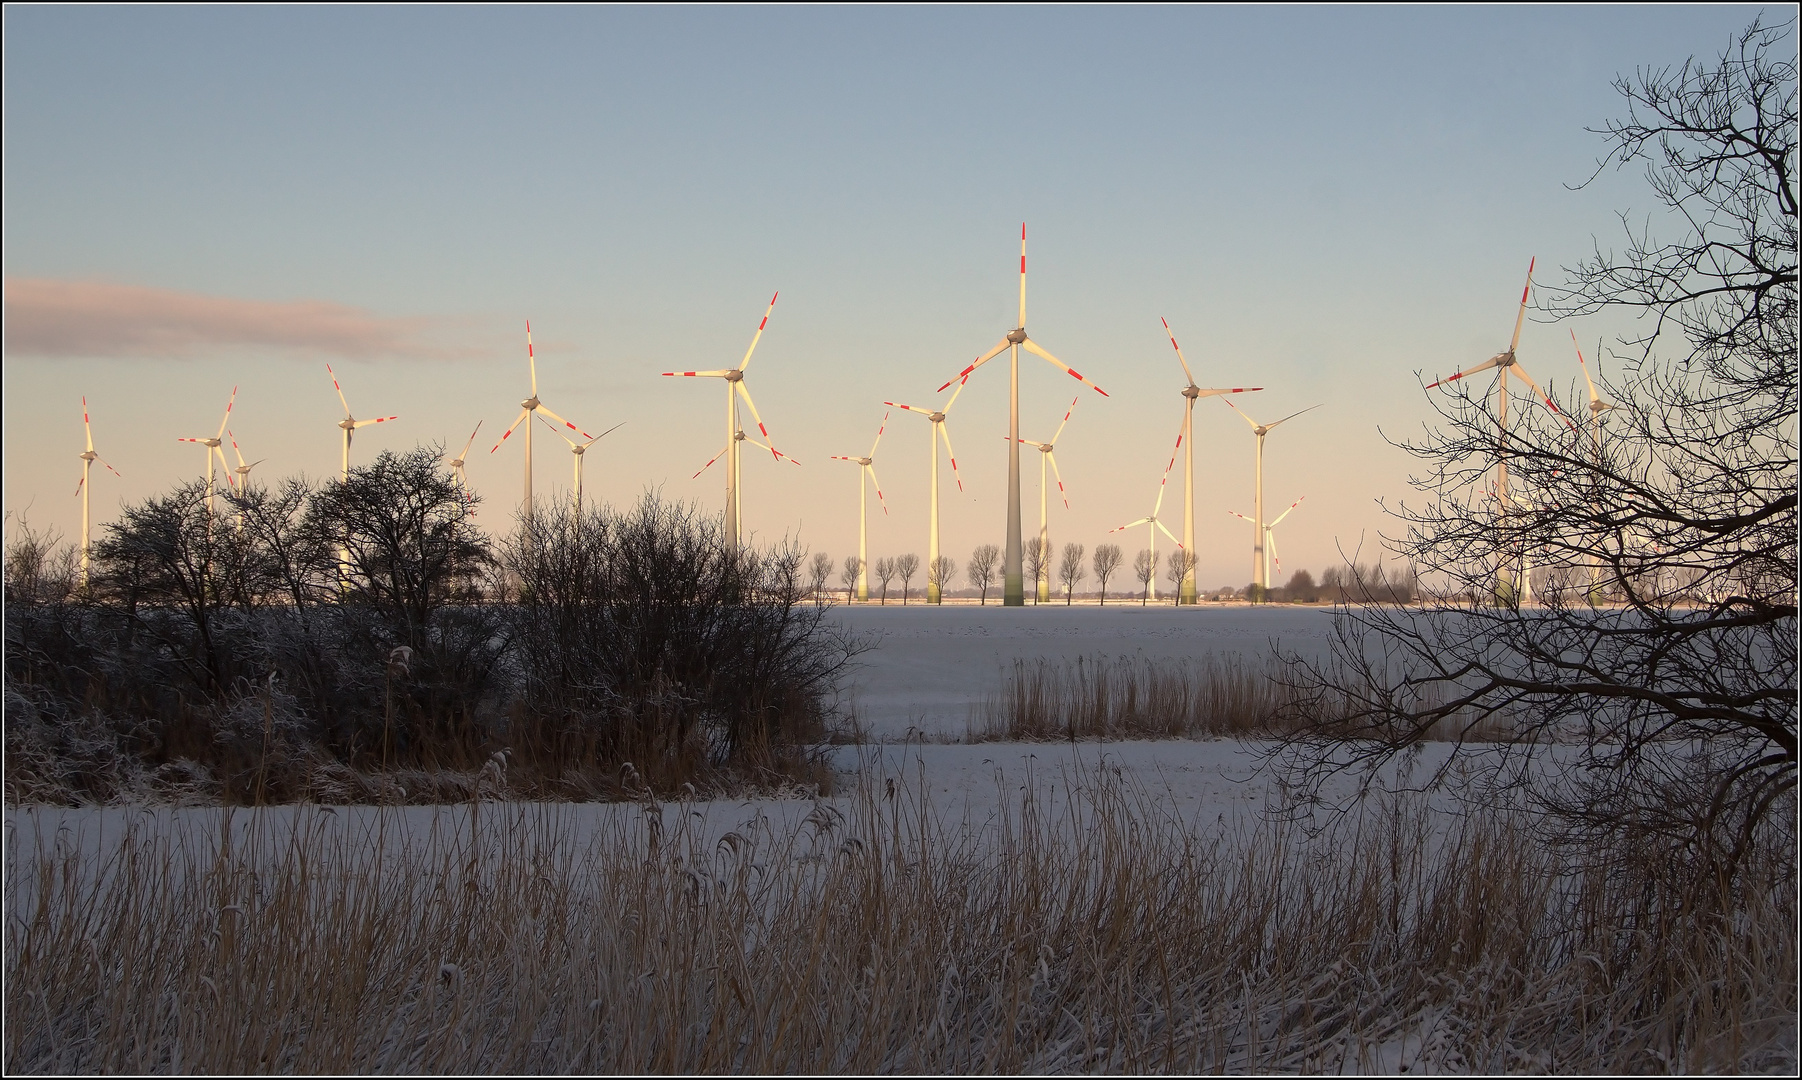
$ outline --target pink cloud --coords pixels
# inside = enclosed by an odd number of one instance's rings
[[[13,277],[5,281],[6,353],[10,356],[169,358],[196,356],[225,347],[265,347],[353,357],[447,358],[462,352],[427,346],[413,339],[432,322],[417,318],[384,318],[359,308],[318,300],[279,302],[246,300],[115,283]]]

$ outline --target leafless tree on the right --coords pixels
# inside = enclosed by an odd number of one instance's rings
[[[898,571],[896,560],[890,557],[884,557],[876,560],[873,570],[879,582],[880,590],[880,602],[885,606],[887,590]]]
[[[823,602],[827,584],[834,570],[834,563],[830,555],[824,552],[817,552],[813,555],[810,565],[810,581],[811,591],[817,604]]]
[[[1048,543],[1034,537],[1023,542],[1023,574],[1026,585],[1026,591],[1034,598],[1033,602],[1038,604],[1038,581],[1049,573],[1052,554]]]
[[[1075,586],[1087,575],[1084,561],[1085,549],[1083,545],[1068,542],[1064,547],[1059,569],[1060,580],[1066,595],[1066,606],[1070,606]]]
[[[846,556],[840,571],[840,582],[846,590],[848,604],[854,601],[856,585],[862,565],[862,561],[856,554]]]
[[[1135,576],[1142,583],[1142,607],[1148,603],[1151,586],[1158,568],[1155,557],[1150,548],[1143,549],[1135,556],[1134,567]]]

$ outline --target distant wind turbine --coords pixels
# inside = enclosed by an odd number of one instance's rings
[[[1145,517],[1110,530],[1110,533],[1123,531],[1141,525],[1148,525],[1149,546],[1152,572],[1148,585],[1147,600],[1156,601],[1156,532],[1161,531],[1183,550],[1189,550],[1158,518],[1169,475],[1174,465],[1177,452],[1184,439],[1179,430],[1177,442],[1161,479],[1157,497],[1152,513]]]
[[[1498,518],[1506,518],[1513,504],[1508,495],[1507,459],[1509,376],[1519,377],[1556,415],[1564,416],[1554,403],[1517,361],[1517,349],[1531,288],[1536,256],[1530,262],[1527,278],[1519,304],[1516,322],[1510,344],[1506,350],[1475,366],[1429,384],[1427,390],[1494,368],[1499,369],[1495,386],[1498,429],[1498,449],[1495,486]],[[1504,603],[1512,603],[1523,597],[1523,590],[1529,587],[1523,562],[1511,568],[1504,565],[1500,570],[1496,597]]]
[[[526,324],[526,340],[530,373],[531,396],[521,401],[521,413],[491,450],[492,455],[522,423],[526,423],[524,434],[524,478],[522,514],[526,522],[531,522],[533,510],[533,461],[530,424],[526,422],[533,413],[541,413],[588,439],[594,438],[541,403],[538,396],[536,379],[535,356],[531,338],[529,319]]]
[[[930,467],[930,498],[928,558],[927,567],[937,568],[940,550],[939,507],[939,468],[938,445],[942,439],[960,492],[963,488],[951,444],[947,424],[947,414],[967,382],[967,377],[959,385],[942,409],[934,410],[893,402],[884,404],[928,417],[932,425],[929,443]],[[927,587],[928,603],[939,604],[942,600],[941,586],[936,579],[938,571],[930,570]]]
[[[79,456],[83,463],[81,480],[77,484],[82,500],[81,563],[82,586],[86,587],[88,583],[91,544],[90,537],[90,501],[91,495],[90,470],[93,463],[98,461],[116,476],[123,477],[95,451],[92,436],[87,404],[84,395],[82,399],[84,430],[86,441],[86,451]]]
[[[581,512],[584,456],[587,449],[602,438],[623,426],[625,422],[620,423],[596,436],[589,437],[581,443],[571,439],[553,424],[547,420],[543,421],[570,446],[573,459],[573,482],[572,495],[574,510],[579,519]]]
[[[777,299],[778,293],[773,295],[768,307],[738,368],[699,371],[663,372],[665,377],[707,377],[724,379],[727,387],[726,417],[727,441],[726,446],[693,475],[697,478],[722,456],[727,456],[727,502],[725,523],[731,545],[736,551],[742,532],[742,500],[739,443],[748,441],[771,452],[774,460],[800,463],[770,446],[770,437],[744,381],[745,375]],[[741,427],[737,407],[741,396],[766,442],[749,439]]]
[[[1106,397],[1107,393],[1031,340],[1026,331],[1026,285],[1025,226],[1023,222],[1021,230],[1020,282],[1019,287],[1019,325],[1008,333],[990,350],[937,390],[942,392],[1002,352],[1010,350],[1008,495],[1006,513],[1006,544],[1003,567],[1004,606],[1021,606],[1025,604],[1021,528],[1019,458],[1019,352],[1023,347]]]
[[[214,491],[216,484],[215,461],[217,466],[226,470],[228,484],[232,483],[232,475],[222,449],[224,438],[238,387],[234,386],[217,434],[213,437],[178,438],[177,441],[199,444],[205,448],[207,471],[207,483],[206,504],[210,516],[214,508]]]
[[[450,467],[467,502],[469,498],[469,488],[466,471],[466,459],[470,449],[482,424],[480,419],[465,444],[456,457],[449,459],[447,463]]]
[[[1275,533],[1275,527],[1307,497],[1303,495],[1273,521],[1260,527],[1265,541],[1264,547],[1265,567],[1264,577],[1267,581],[1272,580],[1270,570],[1270,559],[1275,558],[1275,570],[1280,574],[1280,556],[1277,552]],[[1256,523],[1252,519],[1236,512],[1228,511],[1231,515],[1244,521]]]
[[[1274,428],[1294,418],[1321,406],[1311,406],[1267,425],[1260,425],[1227,399],[1223,398],[1223,402],[1236,411],[1251,427],[1256,438],[1255,475],[1255,489],[1254,498],[1256,519],[1255,524],[1253,559],[1254,584],[1262,589],[1270,587],[1268,576],[1268,559],[1265,552],[1265,537],[1262,481],[1265,437]]]
[[[355,430],[363,427],[395,420],[398,416],[389,416],[370,419],[358,420],[353,417],[340,385],[331,366],[327,364],[328,374],[332,379],[335,390],[345,411],[345,417],[336,425],[343,430],[341,478],[348,483],[349,453]]]
[[[1193,451],[1194,445],[1192,421],[1195,404],[1199,398],[1260,391],[1263,387],[1213,388],[1205,389],[1197,386],[1167,320],[1160,318],[1188,381],[1181,393],[1185,399],[1185,412],[1181,441],[1186,444],[1185,461],[1183,527],[1184,550],[1194,552],[1194,470]],[[1178,605],[1193,605],[1198,603],[1195,569],[1192,564],[1184,575],[1179,590]]]
[[[868,453],[861,457],[833,455],[830,459],[851,462],[860,466],[859,478],[860,498],[858,562],[856,585],[856,597],[858,601],[868,601],[867,514],[867,492],[871,487],[875,490],[884,514],[888,514],[879,483],[873,468],[873,458],[884,431],[889,414],[886,412]]]
[[[1073,400],[1052,440],[1043,444],[1022,439],[1020,443],[1034,447],[1041,453],[1041,520],[1038,542],[1044,555],[1039,561],[1039,573],[1036,584],[1037,602],[1044,603],[1050,600],[1051,548],[1048,532],[1048,480],[1046,469],[1048,462],[1056,479],[1061,498],[1068,511],[1069,505],[1065,488],[1055,461],[1054,448],[1081,397]]]

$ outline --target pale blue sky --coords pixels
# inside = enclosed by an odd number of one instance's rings
[[[409,323],[423,347],[406,356],[255,345],[157,355],[23,355],[8,312],[5,509],[76,534],[80,394],[90,397],[99,449],[127,476],[98,483],[96,517],[196,472],[200,453],[175,437],[210,433],[234,381],[241,386],[233,427],[263,476],[336,470],[338,410],[322,365],[333,362],[358,413],[402,416],[359,436],[355,456],[483,431],[470,463],[489,527],[501,527],[519,497],[518,448],[486,453],[524,396],[523,320],[534,321],[543,400],[591,431],[630,421],[589,456],[588,492],[619,500],[652,485],[717,508],[724,477],[688,478],[721,444],[719,385],[657,379],[657,371],[734,364],[774,289],[783,293],[748,380],[778,444],[802,469],[746,457],[747,524],[842,555],[855,546],[856,470],[827,456],[864,452],[889,399],[918,402],[1014,324],[1018,223],[1028,222],[1032,336],[1112,394],[1087,394],[1059,448],[1073,510],[1053,509],[1053,540],[1097,544],[1109,527],[1147,513],[1180,418],[1180,376],[1157,319],[1168,316],[1203,384],[1268,386],[1240,400],[1262,421],[1323,401],[1328,405],[1270,436],[1265,493],[1273,506],[1310,496],[1279,533],[1286,567],[1320,568],[1384,524],[1373,500],[1402,493],[1409,462],[1376,434],[1411,430],[1427,412],[1413,372],[1448,373],[1504,348],[1529,256],[1544,284],[1651,201],[1636,175],[1612,175],[1576,193],[1604,145],[1583,130],[1621,113],[1614,74],[1718,53],[1759,8],[667,8],[637,9],[6,8],[4,259],[7,278],[100,281],[245,301],[326,301]],[[1203,585],[1249,580],[1249,530],[1224,511],[1251,512],[1250,432],[1221,405],[1197,410],[1197,521]],[[960,562],[974,544],[1002,539],[1006,367],[997,362],[974,379],[950,420],[969,493],[945,493],[944,546]],[[897,414],[876,458],[892,514],[872,524],[872,555],[925,550],[926,423]],[[1035,360],[1022,369],[1023,434],[1054,428],[1078,385]],[[1565,326],[1528,325],[1520,355],[1535,377],[1565,387],[1578,375]],[[568,454],[541,431],[538,488],[568,486]],[[1027,457],[1027,529],[1037,524],[1036,463]],[[1608,328],[1577,326],[1587,349]]]

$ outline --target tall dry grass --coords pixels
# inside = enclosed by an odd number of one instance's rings
[[[191,834],[135,823],[90,855],[51,836],[8,847],[4,1068],[10,1072],[954,1072],[1339,1070],[1641,1072],[1795,1068],[1797,925],[1793,881],[1783,875],[1708,904],[1672,902],[1658,887],[1664,867],[1622,851],[1552,854],[1517,819],[1497,816],[1436,832],[1423,802],[1389,802],[1335,835],[1312,838],[1275,825],[1234,836],[1186,826],[1102,774],[1073,805],[1048,809],[1028,790],[984,829],[943,821],[906,785],[892,800],[872,781],[853,800],[815,804],[799,826],[710,831],[686,805],[621,807],[609,826],[583,834],[566,808],[479,803],[403,829],[401,811],[236,811]]]
[[[1231,653],[1186,660],[1152,659],[1141,656],[1016,660],[1001,689],[973,705],[967,729],[972,741],[1108,738],[1167,738],[1270,734],[1272,721],[1289,698],[1280,678],[1283,669],[1268,660],[1260,664]]]

